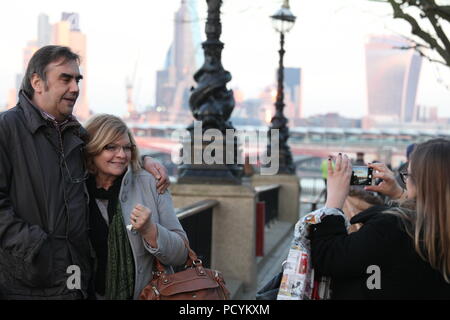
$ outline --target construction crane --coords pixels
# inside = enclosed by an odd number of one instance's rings
[[[134,89],[136,82],[136,76],[138,64],[139,63],[140,51],[138,57],[136,60],[133,72],[131,79],[127,76],[125,83],[126,95],[127,113],[126,117],[132,119],[137,118],[138,114],[136,109],[135,100],[136,94],[134,94]]]

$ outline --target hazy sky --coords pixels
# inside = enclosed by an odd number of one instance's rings
[[[80,16],[80,29],[87,35],[89,91],[88,96],[91,108],[96,112],[106,112],[124,115],[126,108],[125,78],[132,75],[137,62],[135,90],[137,104],[142,106],[154,103],[156,71],[162,68],[168,48],[173,39],[174,13],[179,8],[181,0],[129,0],[125,1],[81,0],[42,0],[38,1],[12,0],[2,2],[0,12],[0,37],[1,41],[0,62],[0,107],[6,103],[8,89],[14,86],[15,74],[22,70],[22,50],[28,40],[36,39],[38,13],[47,13],[52,23],[60,20],[61,12],[78,12]],[[297,17],[297,22],[286,38],[285,67],[302,67],[303,97],[304,116],[328,112],[340,112],[343,116],[358,117],[367,113],[364,44],[369,34],[392,34],[396,32],[409,35],[410,28],[406,22],[392,20],[390,6],[365,0],[290,0],[291,10]],[[269,16],[281,6],[281,0],[224,0],[222,20],[222,40],[225,44],[223,55],[223,66],[234,76],[228,87],[239,87],[247,98],[254,97],[265,87],[275,81],[274,72],[278,62],[279,35],[273,30]],[[450,91],[437,81],[440,76],[450,84],[449,70],[431,64],[424,60],[423,62],[416,103],[439,107],[440,116],[450,117]],[[204,37],[204,19],[206,15],[206,1],[198,0],[202,36]]]

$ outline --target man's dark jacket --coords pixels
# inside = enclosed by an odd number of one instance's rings
[[[84,174],[83,149],[85,144],[86,132],[76,120],[72,118],[60,127],[45,118],[22,91],[17,106],[0,114],[0,295],[7,299],[74,299],[86,297],[87,287],[91,276],[92,258],[88,236],[88,217],[87,196],[83,180]],[[76,277],[79,269],[81,277],[81,290],[77,290],[78,285]]]

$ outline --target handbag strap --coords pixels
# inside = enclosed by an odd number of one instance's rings
[[[192,266],[200,266],[202,265],[202,261],[198,258],[195,252],[190,248],[189,243],[187,239],[183,239],[185,246],[188,250],[188,255],[187,259],[185,263],[185,266],[191,267]],[[153,273],[158,276],[166,271],[163,265],[158,258],[154,256],[154,265],[157,272]]]

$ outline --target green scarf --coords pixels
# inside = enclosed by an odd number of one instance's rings
[[[108,242],[108,258],[106,272],[106,278],[105,283],[106,287],[105,292],[105,298],[109,300],[126,300],[133,299],[134,292],[135,270],[134,261],[132,251],[127,234],[120,204],[118,201],[117,211],[114,215],[109,227]]]

